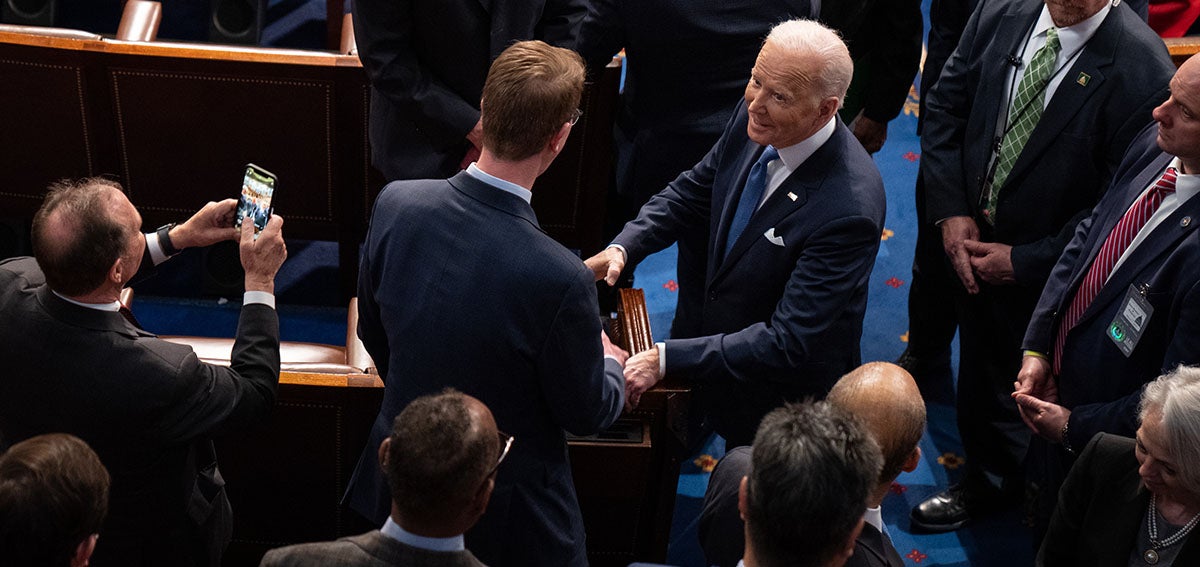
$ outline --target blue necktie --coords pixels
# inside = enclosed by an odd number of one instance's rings
[[[772,146],[768,145],[752,167],[737,205],[734,216],[731,222],[725,246],[725,255],[727,256],[738,238],[747,226],[751,217],[757,208],[766,187],[767,177],[767,164],[778,158],[778,151]]]

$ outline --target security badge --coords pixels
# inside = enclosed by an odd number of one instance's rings
[[[1131,285],[1126,295],[1122,305],[1116,316],[1108,328],[1107,335],[1116,345],[1126,357],[1130,356],[1143,335],[1147,324],[1154,311],[1153,307],[1145,297],[1148,286],[1144,284],[1140,286]]]

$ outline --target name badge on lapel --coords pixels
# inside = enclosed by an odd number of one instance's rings
[[[1140,340],[1153,313],[1154,309],[1145,296],[1145,285],[1140,289],[1135,285],[1131,285],[1116,316],[1108,328],[1107,335],[1126,357],[1130,356]]]

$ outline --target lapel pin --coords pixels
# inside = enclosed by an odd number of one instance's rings
[[[1077,84],[1081,85],[1086,87],[1090,79],[1090,75],[1084,72],[1080,72],[1076,80]]]
[[[1180,222],[1180,226],[1185,228],[1189,226],[1191,221],[1192,220],[1190,216],[1186,216],[1182,218]]]
[[[798,196],[793,192],[788,192],[787,195],[790,199],[791,201],[795,202],[798,198]]]

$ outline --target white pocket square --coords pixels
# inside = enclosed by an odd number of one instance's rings
[[[775,235],[775,228],[770,228],[764,233],[764,237],[773,244],[781,247],[785,246],[783,238]]]

